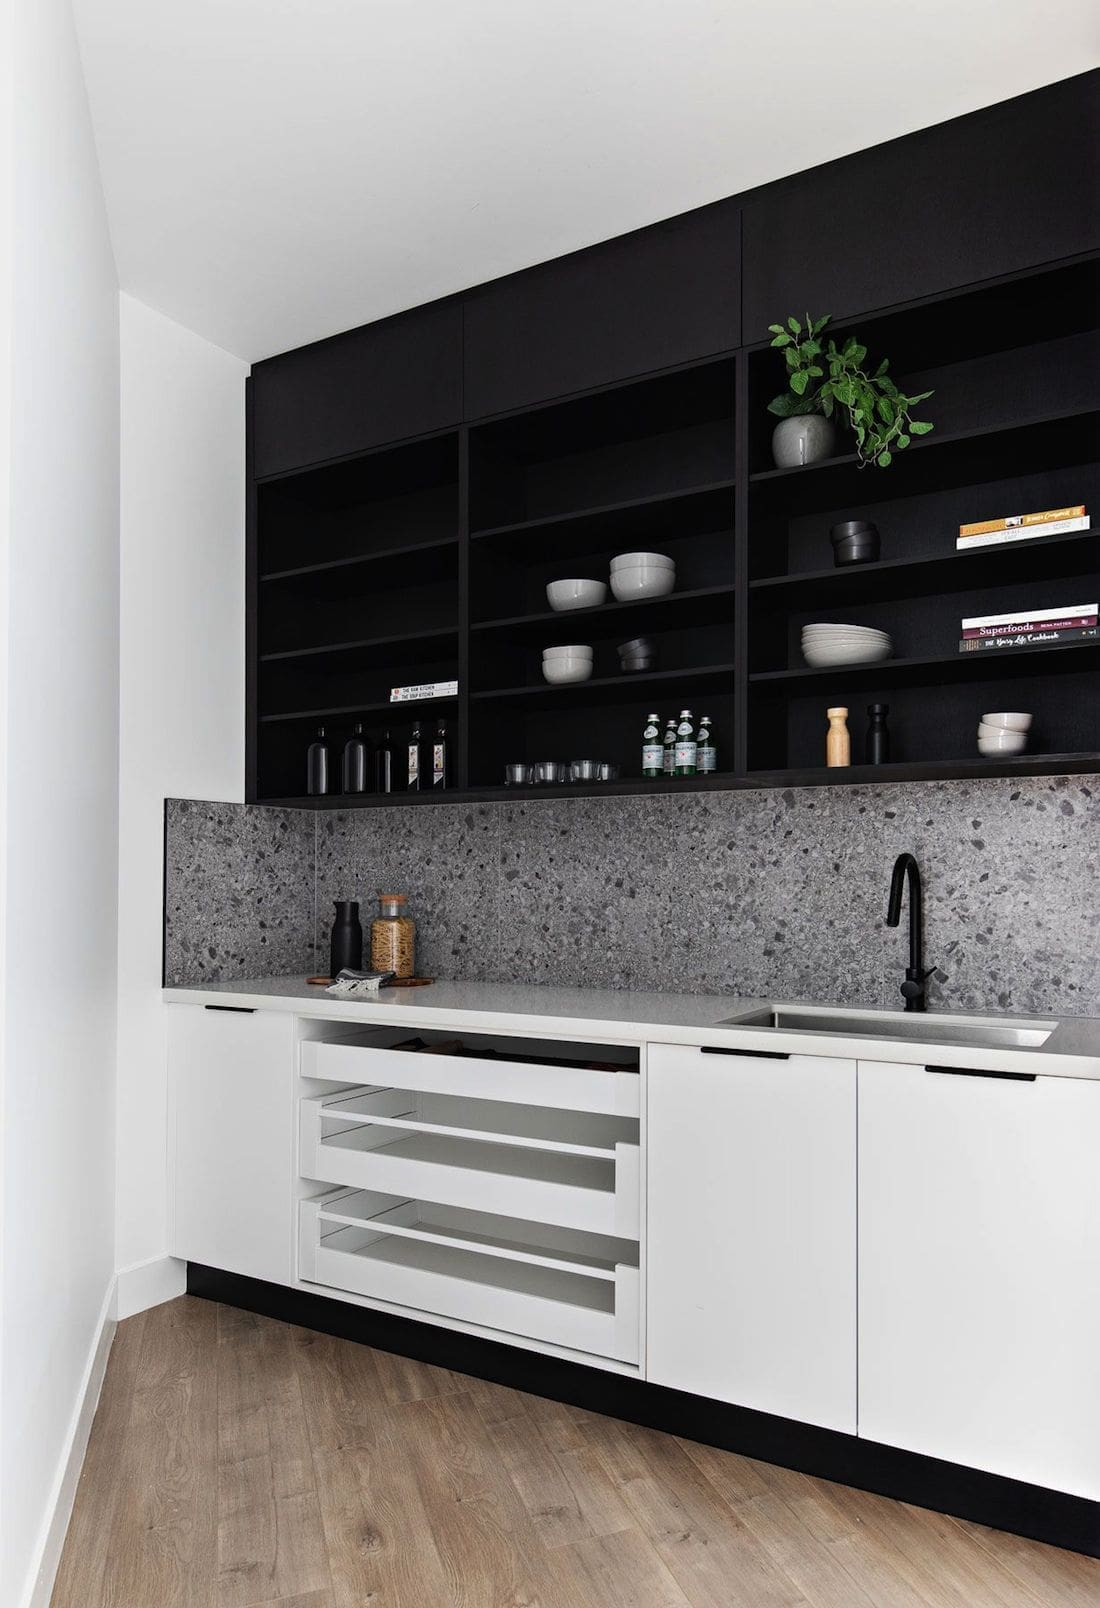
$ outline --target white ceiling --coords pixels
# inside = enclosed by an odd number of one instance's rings
[[[253,360],[552,257],[800,169],[1085,70],[1100,61],[1096,0],[774,0],[74,0],[120,278],[124,290],[236,354]]]

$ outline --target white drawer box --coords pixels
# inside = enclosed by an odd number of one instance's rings
[[[360,1088],[301,1100],[300,1171],[305,1178],[631,1239],[640,1237],[640,1155],[636,1124],[628,1119],[451,1097],[415,1096],[403,1090]]]
[[[488,1214],[452,1209],[355,1190],[344,1190],[300,1203],[300,1278],[329,1287],[569,1348],[583,1353],[633,1363],[640,1360],[640,1309],[637,1246]]]
[[[640,1114],[640,1080],[636,1070],[625,1065],[622,1071],[593,1070],[580,1065],[561,1066],[495,1058],[461,1057],[393,1049],[380,1045],[311,1041],[300,1046],[300,1070],[303,1076],[347,1083],[382,1085],[429,1093],[462,1095],[475,1098],[637,1118]],[[409,1035],[394,1033],[388,1036],[395,1039]]]

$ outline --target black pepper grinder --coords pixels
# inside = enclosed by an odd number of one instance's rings
[[[354,728],[352,737],[348,739],[343,754],[342,790],[344,795],[365,793],[367,786],[367,747],[363,735],[362,723],[357,723]]]
[[[330,950],[330,977],[335,979],[341,970],[348,968],[358,970],[362,967],[363,944],[363,933],[359,915],[359,905],[357,901],[334,901],[336,914],[331,933]]]
[[[307,793],[311,796],[325,795],[329,790],[329,750],[325,737],[325,728],[321,725],[317,730],[316,739],[309,745],[307,757]]]
[[[881,765],[889,762],[890,754],[890,734],[885,720],[889,712],[889,705],[876,703],[866,707],[869,721],[865,745],[865,762],[869,765]]]

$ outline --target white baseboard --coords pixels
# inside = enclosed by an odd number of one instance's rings
[[[184,1294],[186,1287],[186,1264],[181,1260],[168,1256],[158,1256],[119,1270],[117,1277],[116,1316],[119,1321]]]
[[[48,1608],[67,1532],[79,1479],[116,1329],[115,1309],[116,1287],[112,1280],[98,1319],[95,1339],[86,1365],[57,1470],[37,1551],[38,1562],[23,1601],[23,1608]]]

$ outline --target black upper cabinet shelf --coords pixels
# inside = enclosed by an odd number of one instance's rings
[[[1067,643],[922,657],[889,659],[870,664],[843,665],[823,669],[803,667],[751,673],[748,680],[754,684],[781,687],[860,685],[885,686],[902,683],[933,685],[959,680],[987,681],[1046,673],[1066,673],[1095,668],[1100,662],[1100,640],[1094,639]]]
[[[620,783],[532,790],[533,797],[1042,774],[1100,768],[1100,642],[958,654],[959,622],[964,615],[1075,603],[1100,597],[1098,546],[1091,531],[956,552],[958,525],[971,520],[1081,504],[1100,518],[1100,247],[1088,185],[1100,75],[1090,74],[757,191],[399,317],[257,365],[250,386],[248,798],[317,808],[437,802],[430,793],[349,799],[301,797],[310,727],[323,722],[336,752],[356,721],[375,739],[388,729],[400,754],[413,723],[447,722],[457,800],[526,797],[501,786],[505,762],[590,756],[620,765]],[[807,309],[858,335],[906,389],[935,391],[921,412],[936,428],[882,470],[860,467],[842,438],[831,460],[788,471],[772,467],[770,398],[786,383],[782,356],[766,342],[767,323]],[[638,779],[642,726],[654,708],[664,718],[686,705],[715,719],[720,775],[666,783]],[[676,559],[676,589],[668,596],[563,613],[547,610],[546,583],[575,576],[607,581],[609,558],[628,550],[661,551]],[[816,670],[798,664],[799,626],[819,617],[887,628],[901,656],[875,665]],[[824,769],[825,708],[850,704],[854,753],[861,753],[864,698],[886,696],[895,762],[883,768]],[[977,718],[1005,704],[1033,712],[1029,754],[999,763],[975,753]],[[881,530],[881,560],[861,567],[831,565],[830,525],[862,516]],[[597,673],[586,683],[554,687],[541,680],[540,649],[570,640],[593,644]],[[656,672],[618,675],[617,643],[644,632],[656,642]],[[454,680],[459,696],[395,706],[390,686]]]

